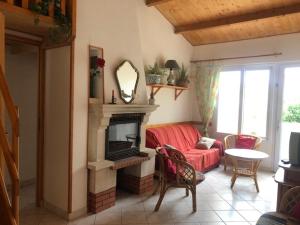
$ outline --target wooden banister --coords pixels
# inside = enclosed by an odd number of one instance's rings
[[[54,6],[54,1],[53,1],[49,3],[48,12],[48,13],[50,17],[54,17],[54,8],[55,4]]]
[[[17,112],[15,106],[14,106],[12,98],[9,92],[8,86],[3,72],[2,67],[0,69],[0,90],[3,97],[4,102],[6,106],[10,120],[12,124],[13,132],[19,135],[18,118]]]
[[[29,7],[29,0],[22,0],[22,8],[28,9]]]
[[[2,168],[0,168],[0,196],[1,204],[0,208],[4,209],[6,213],[0,212],[1,216],[5,216],[9,222],[10,225],[19,225],[19,188],[20,184],[19,171],[19,120],[18,109],[14,105],[12,98],[9,91],[1,65],[0,66],[0,90],[3,101],[3,105],[6,109],[12,126],[11,143],[9,141],[8,136],[5,130],[4,126],[4,122],[0,119],[0,154],[3,154],[4,158],[12,184],[11,200],[9,199],[9,195],[6,188]]]
[[[3,224],[5,224],[9,223],[13,225],[17,225],[18,224],[16,219],[13,214],[12,210],[10,208],[10,202],[8,193],[5,185],[4,178],[4,177],[1,170],[0,171],[0,198],[1,202],[3,205],[3,212],[1,212],[1,220],[3,219],[5,223]]]
[[[62,14],[65,15],[66,13],[66,0],[61,0],[60,6]]]

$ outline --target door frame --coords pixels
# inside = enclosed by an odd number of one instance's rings
[[[36,199],[35,199],[37,208],[43,206],[44,174],[44,120],[45,110],[44,112],[45,104],[45,51],[42,46],[42,38],[39,42],[39,37],[36,39],[31,39],[26,37],[15,35],[5,33],[5,43],[8,41],[13,41],[21,44],[25,44],[34,46],[38,48],[38,103],[37,107],[38,113],[37,111],[38,116],[37,125],[37,140],[36,147],[37,145],[36,176]]]
[[[280,147],[281,131],[281,127],[282,109],[283,105],[284,85],[284,72],[286,68],[293,67],[300,67],[300,61],[296,61],[298,62],[285,63],[279,64],[278,74],[277,75],[276,79],[277,85],[277,90],[276,101],[277,105],[276,110],[275,126],[274,127],[275,131],[274,152],[274,160],[273,164],[274,170],[278,170],[278,165],[280,153]]]
[[[267,163],[261,166],[266,166],[268,170],[274,170],[273,162],[275,157],[274,154],[274,140],[275,142],[274,123],[273,123],[275,116],[272,112],[273,107],[277,107],[276,96],[276,85],[278,70],[278,63],[250,63],[252,64],[228,65],[223,67],[222,71],[241,71],[240,90],[239,114],[238,134],[241,130],[242,122],[242,106],[243,90],[242,88],[244,84],[244,77],[245,71],[266,69],[270,71],[269,81],[268,100],[267,112],[266,131],[266,137],[262,137],[263,139],[264,152],[270,154],[269,159],[264,163]],[[221,133],[217,131],[217,125],[216,126],[216,136],[220,138],[224,138],[225,133]],[[214,115],[214,119],[217,123],[217,115],[218,101],[217,103],[216,110]]]

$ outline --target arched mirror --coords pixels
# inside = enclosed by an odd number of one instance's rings
[[[137,86],[139,78],[139,73],[138,71],[133,65],[130,61],[125,60],[125,61],[120,64],[116,71],[116,78],[118,85],[120,96],[123,101],[127,104],[132,102],[134,100]]]

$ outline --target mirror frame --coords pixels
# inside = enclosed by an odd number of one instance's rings
[[[125,104],[129,104],[133,102],[131,101],[134,101],[135,97],[134,95],[131,100],[129,102],[125,101],[125,100],[122,96],[121,92],[121,88],[117,74],[117,73],[122,66],[127,62],[130,64],[137,74],[137,77],[134,89],[134,94],[136,94],[136,92],[139,80],[139,72],[135,66],[134,66],[132,62],[128,60],[124,60],[117,68],[115,72],[115,78],[118,86],[119,94],[120,97]]]

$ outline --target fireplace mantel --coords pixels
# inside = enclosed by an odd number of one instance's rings
[[[102,114],[103,117],[110,116],[108,115],[114,114],[133,113],[150,113],[156,110],[159,105],[154,105],[134,104],[101,104],[99,100],[95,98],[90,98],[89,101],[89,106],[90,112],[92,112]]]

